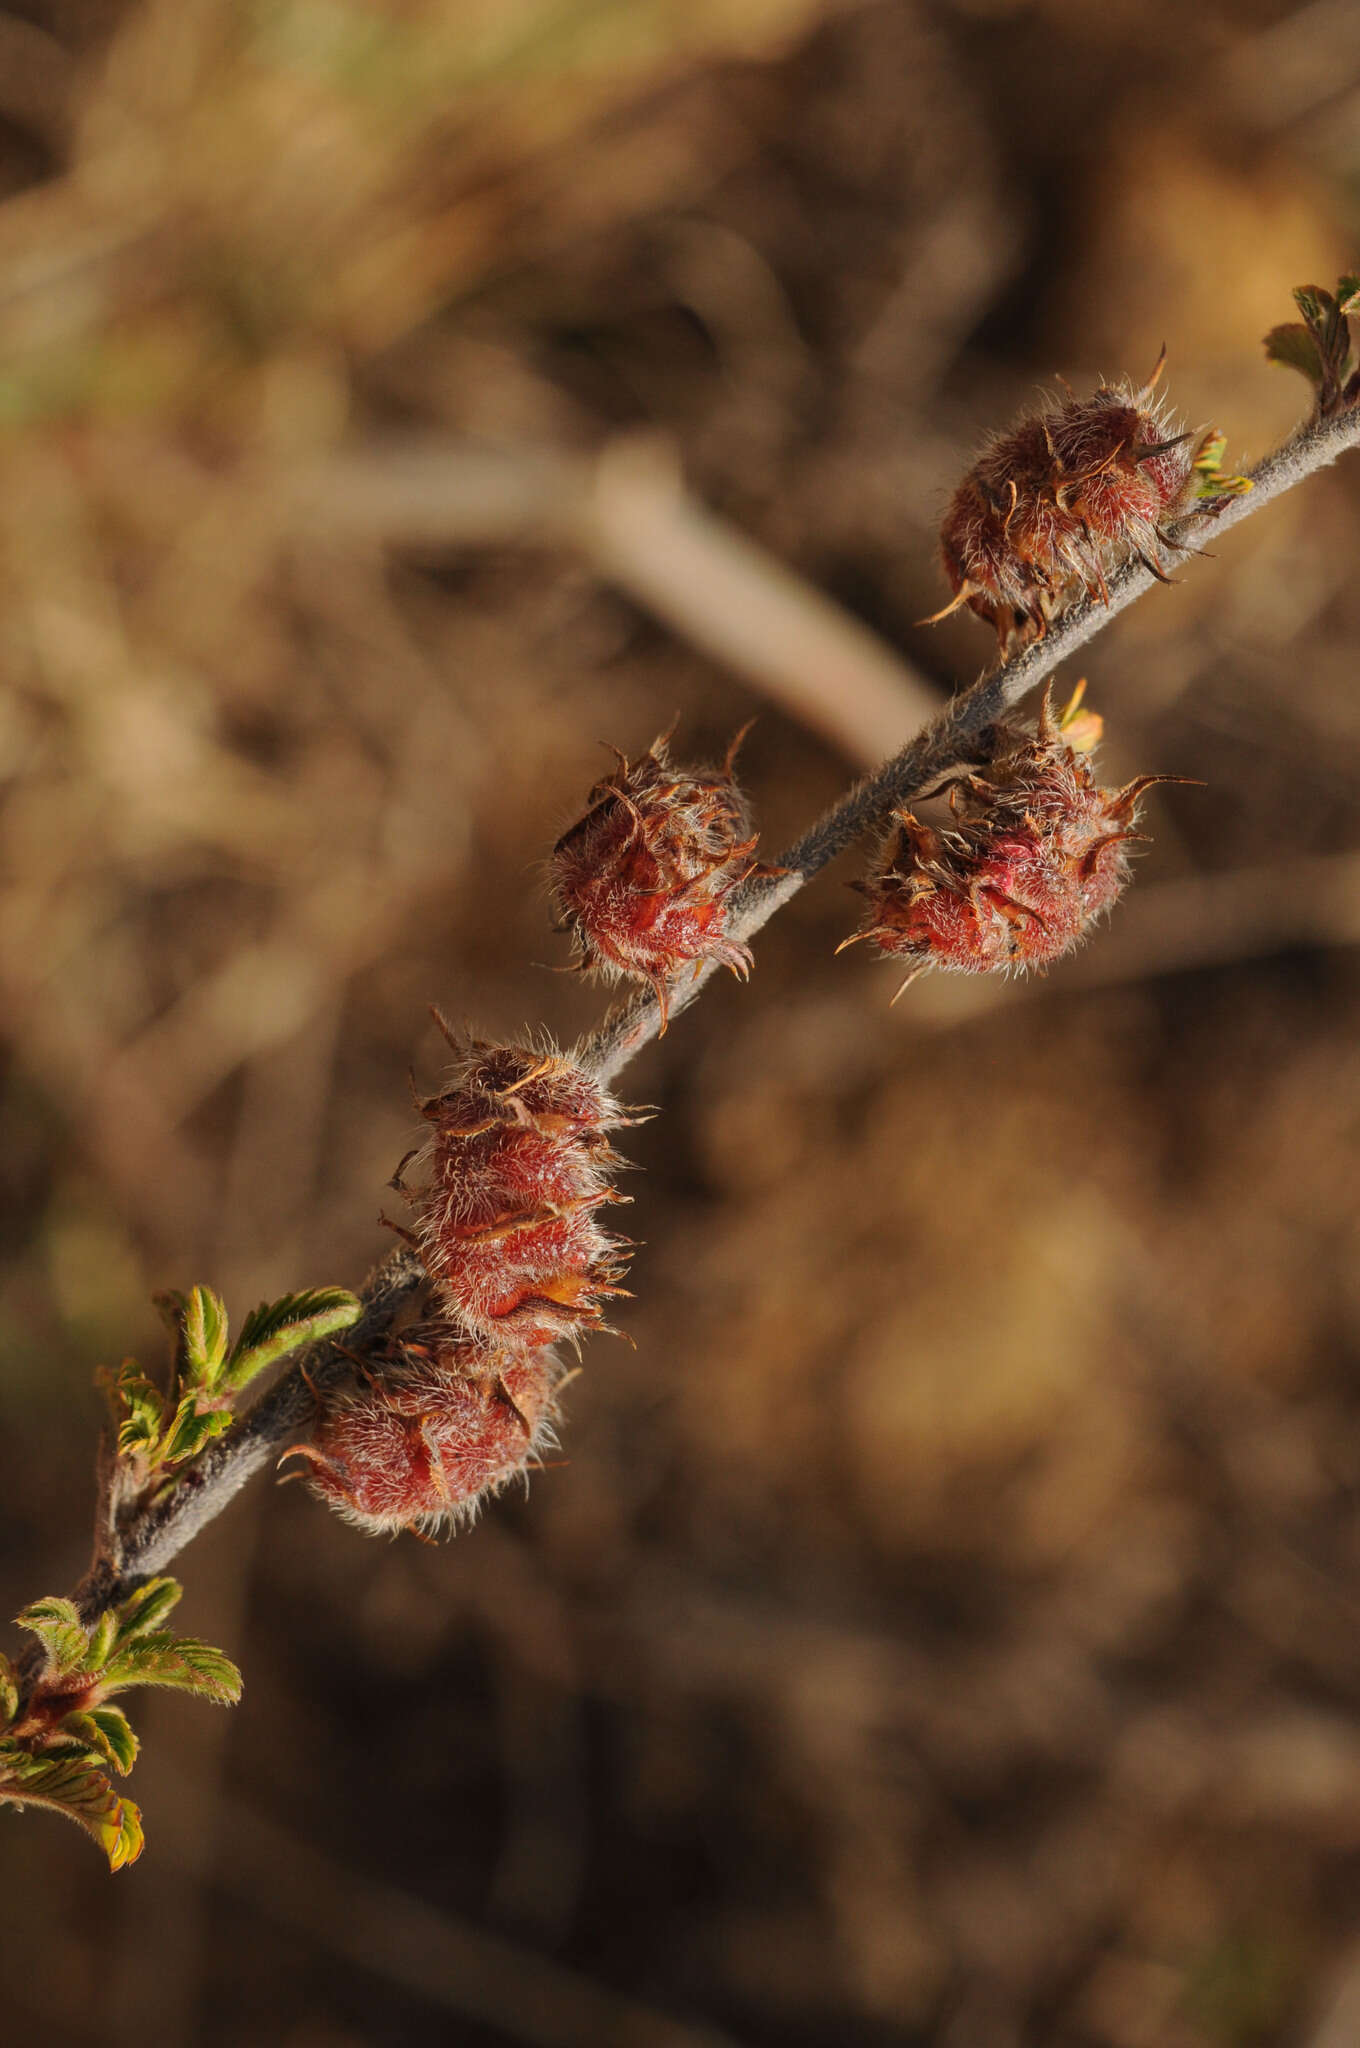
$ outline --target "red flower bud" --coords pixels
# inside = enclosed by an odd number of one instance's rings
[[[992,444],[967,473],[953,496],[941,529],[941,558],[955,597],[928,624],[965,604],[995,627],[1002,652],[1045,633],[1054,613],[1082,594],[1107,596],[1106,578],[1126,561],[1136,557],[1164,581],[1159,549],[1179,547],[1164,527],[1189,508],[1198,482],[1190,433],[1178,432],[1153,397],[1165,353],[1144,388],[1100,386],[1088,400],[1073,397],[1023,421]]]
[[[1078,751],[1063,735],[1065,728],[1091,746],[1099,736],[1099,721],[1078,710],[1080,687],[1061,723],[1054,720],[1046,690],[1036,737],[1010,732],[984,775],[970,775],[950,791],[951,822],[938,829],[901,810],[882,847],[876,869],[860,887],[871,905],[864,927],[845,946],[867,936],[884,952],[916,962],[897,994],[928,966],[975,972],[1045,967],[1073,948],[1112,905],[1130,877],[1126,843],[1141,836],[1136,831],[1138,799],[1152,784],[1184,778],[1144,775],[1119,790],[1102,789]]]
[[[664,735],[635,763],[619,752],[617,770],[592,788],[587,813],[556,842],[550,864],[555,906],[574,940],[580,969],[609,977],[628,976],[651,982],[666,1026],[669,979],[683,968],[716,958],[744,980],[753,962],[748,947],[726,935],[727,905],[733,891],[757,870],[748,806],[733,778],[732,766],[745,729],[733,741],[721,769],[713,772],[673,768]]]
[[[311,1439],[288,1452],[308,1459],[307,1488],[365,1533],[430,1532],[472,1520],[482,1502],[539,1459],[553,1443],[554,1393],[564,1376],[562,1364],[551,1350],[505,1351],[459,1333],[453,1324],[441,1321],[392,1340],[386,1358],[325,1399]]]
[[[622,1163],[604,1133],[631,1120],[584,1070],[556,1051],[449,1038],[460,1058],[449,1086],[419,1106],[432,1134],[417,1156],[423,1183],[409,1193],[417,1216],[413,1239],[448,1305],[469,1329],[489,1341],[532,1348],[603,1325],[603,1301],[620,1294],[628,1244],[600,1228],[596,1211],[621,1199],[610,1186],[610,1172]]]

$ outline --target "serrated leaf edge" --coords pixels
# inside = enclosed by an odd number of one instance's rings
[[[38,1806],[65,1816],[89,1834],[105,1852],[111,1872],[134,1863],[145,1845],[139,1807],[131,1800],[116,1792],[100,1768],[78,1758],[25,1759],[23,1771],[14,1770],[21,1758],[0,1752],[0,1798],[17,1806]],[[67,1790],[85,1793],[87,1805],[83,1812],[77,1797],[65,1796]],[[54,1791],[50,1780],[58,1781]]]
[[[246,1318],[225,1370],[224,1382],[239,1391],[263,1370],[296,1350],[337,1334],[352,1326],[362,1312],[362,1302],[346,1289],[320,1288],[260,1304]]]

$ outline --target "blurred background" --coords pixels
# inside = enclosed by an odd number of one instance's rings
[[[626,1078],[660,1115],[631,1133],[635,1300],[569,1390],[563,1460],[447,1547],[364,1541],[295,1488],[257,1484],[182,1558],[183,1622],[243,1664],[239,1710],[138,1695],[147,1855],[116,1880],[73,1827],[0,1814],[1,1968],[13,2038],[69,2043],[863,2048],[1344,2048],[1360,2039],[1360,1436],[1355,1263],[1359,458],[1235,530],[1086,650],[1108,781],[1158,769],[1206,784],[1154,793],[1137,887],[1086,953],[1027,985],[926,979],[889,1010],[894,968],[832,949],[858,919],[844,860],[768,929],[748,988],[724,978]],[[1305,384],[1264,362],[1261,333],[1360,257],[1360,13],[1346,0],[873,0],[21,0],[0,17],[0,1613],[75,1583],[87,1559],[99,1364],[164,1355],[152,1290],[210,1281],[237,1316],[271,1291],[360,1280],[389,1242],[377,1215],[444,1055],[426,1005],[504,1036],[541,1021],[569,1040],[604,1008],[549,928],[541,861],[616,744],[636,753],[679,714],[678,755],[712,759],[753,714],[742,773],[773,851],[989,654],[977,620],[914,626],[945,599],[933,535],[971,453],[1053,377],[1146,376],[1165,340],[1172,401],[1228,433],[1230,467],[1264,454],[1307,409]]]

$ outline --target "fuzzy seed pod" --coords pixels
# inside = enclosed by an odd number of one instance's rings
[[[1083,594],[1108,597],[1107,578],[1128,559],[1137,558],[1165,582],[1159,549],[1182,547],[1164,529],[1191,506],[1200,480],[1191,434],[1177,429],[1153,394],[1165,360],[1165,352],[1143,388],[1100,386],[1088,400],[1067,396],[995,440],[964,477],[952,499],[941,528],[941,559],[955,597],[927,623],[933,623],[965,604],[994,626],[1003,654],[1045,633],[1055,613]]]
[[[324,1402],[310,1441],[293,1446],[289,1453],[308,1460],[306,1484],[314,1495],[368,1534],[394,1534],[405,1529],[432,1534],[473,1520],[481,1504],[554,1447],[555,1391],[566,1374],[552,1350],[505,1351],[463,1334],[447,1320],[415,1329],[391,1342],[386,1356]]]
[[[896,995],[929,966],[971,972],[1043,969],[1074,947],[1114,903],[1130,876],[1126,844],[1140,836],[1136,831],[1138,800],[1151,785],[1185,778],[1143,775],[1120,790],[1102,789],[1073,741],[1086,750],[1099,739],[1100,720],[1078,709],[1082,685],[1061,721],[1054,719],[1046,690],[1036,737],[1008,732],[985,775],[971,775],[950,790],[951,823],[939,830],[900,810],[869,878],[859,886],[870,902],[865,925],[845,946],[867,937],[884,952],[915,963]]]
[[[606,1130],[632,1121],[583,1069],[555,1050],[460,1041],[447,1033],[459,1058],[450,1084],[419,1106],[432,1131],[418,1158],[423,1184],[407,1192],[417,1216],[412,1239],[447,1305],[470,1330],[490,1342],[532,1348],[603,1326],[604,1301],[621,1294],[628,1245],[600,1228],[596,1211],[621,1199],[610,1186],[611,1172],[623,1163],[607,1141]]]
[[[753,962],[749,948],[725,934],[728,900],[735,889],[757,871],[748,807],[731,773],[746,727],[734,740],[719,771],[676,769],[668,758],[666,734],[634,763],[618,752],[618,768],[590,791],[587,813],[556,842],[550,862],[554,903],[574,942],[581,971],[648,981],[656,992],[666,1030],[669,979],[682,969],[715,958],[744,980]]]

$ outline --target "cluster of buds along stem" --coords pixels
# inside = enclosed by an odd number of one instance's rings
[[[632,977],[651,984],[661,1009],[661,1031],[667,1027],[669,984],[679,972],[715,959],[744,980],[752,966],[750,950],[726,931],[731,893],[760,869],[754,857],[757,842],[746,801],[733,778],[733,763],[748,726],[736,735],[720,769],[677,768],[668,758],[669,733],[658,738],[649,751],[633,762],[616,749],[618,768],[591,789],[586,814],[556,841],[549,865],[555,906],[576,947],[578,968],[607,978]]]
[[[1061,719],[1054,718],[1046,690],[1035,736],[1002,727],[994,757],[984,774],[969,774],[949,789],[950,822],[935,828],[905,810],[897,812],[870,876],[857,886],[869,901],[865,924],[838,950],[867,937],[885,954],[910,960],[912,967],[893,999],[929,967],[971,972],[1043,969],[1073,948],[1116,900],[1129,878],[1128,842],[1137,839],[1138,800],[1150,786],[1184,777],[1143,775],[1118,790],[1099,787],[1087,757],[1101,735],[1101,720],[1080,708],[1082,684]]]
[[[470,1331],[493,1343],[533,1347],[560,1339],[573,1340],[604,1323],[604,1302],[620,1294],[628,1245],[599,1225],[599,1209],[628,1199],[615,1192],[610,1176],[623,1163],[605,1133],[632,1120],[584,1069],[555,1049],[458,1041],[449,1034],[459,1058],[448,1086],[419,1105],[431,1133],[416,1157],[422,1184],[406,1192],[416,1213],[414,1240],[443,1301]]]
[[[312,1465],[307,1481],[315,1493],[366,1530],[427,1529],[456,1522],[538,1457],[549,1434],[564,1370],[553,1346],[605,1327],[605,1303],[621,1294],[629,1245],[600,1226],[598,1211],[620,1200],[610,1176],[622,1163],[605,1133],[633,1120],[579,1064],[551,1047],[461,1041],[440,1021],[458,1058],[447,1086],[418,1105],[431,1133],[416,1155],[418,1183],[406,1185],[403,1162],[393,1182],[413,1206],[414,1228],[401,1232],[418,1252],[431,1282],[427,1324],[394,1343],[389,1356],[322,1401],[309,1444],[298,1447]]]
[[[460,1041],[440,1020],[457,1057],[449,1083],[418,1106],[429,1128],[414,1187],[393,1176],[415,1213],[407,1236],[429,1274],[431,1325],[322,1406],[307,1455],[312,1489],[366,1529],[425,1528],[454,1520],[537,1454],[563,1372],[552,1346],[605,1326],[606,1304],[621,1293],[629,1245],[601,1226],[619,1161],[607,1133],[630,1120],[586,1069],[551,1046]],[[869,909],[859,937],[912,964],[900,990],[929,965],[972,972],[1045,967],[1075,945],[1124,888],[1141,793],[1164,776],[1144,776],[1118,790],[1100,788],[1085,756],[1099,737],[1100,721],[1077,710],[1081,692],[1059,722],[1045,696],[1035,736],[1001,727],[986,772],[959,775],[949,790],[950,822],[937,827],[899,810],[864,889]],[[1002,644],[1045,631],[1056,606],[1078,591],[1106,593],[1107,572],[1135,554],[1160,574],[1158,547],[1176,545],[1162,523],[1187,504],[1211,457],[1193,454],[1153,401],[1161,361],[1145,388],[1107,387],[1050,408],[1000,437],[960,484],[944,524],[941,548],[956,598],[992,622]],[[749,809],[732,773],[744,728],[717,769],[683,768],[670,761],[668,733],[594,785],[584,815],[558,839],[549,862],[553,897],[582,971],[651,985],[664,1031],[678,976],[715,960],[745,979],[752,954],[728,928],[733,893],[761,868]]]
[[[481,1505],[555,1445],[556,1394],[567,1374],[553,1349],[498,1346],[461,1331],[451,1317],[437,1317],[388,1339],[383,1350],[358,1369],[353,1380],[325,1398],[310,1440],[291,1449],[308,1461],[306,1483],[313,1494],[367,1534],[393,1534],[407,1529],[427,1535],[471,1521]]]
[[[1107,578],[1133,557],[1166,582],[1159,550],[1183,546],[1165,528],[1192,504],[1204,480],[1191,433],[1178,430],[1154,396],[1166,351],[1144,387],[1101,385],[1089,399],[1055,402],[996,439],[966,474],[948,506],[940,534],[941,560],[955,596],[928,624],[966,605],[995,628],[1002,652],[1044,635],[1055,612],[1080,594],[1107,596]],[[1201,440],[1220,446],[1210,430]]]

